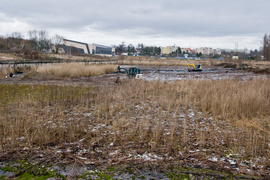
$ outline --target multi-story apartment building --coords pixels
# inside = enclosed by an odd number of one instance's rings
[[[179,48],[181,49],[181,53],[185,52],[186,53],[190,53],[188,54],[192,53],[196,53],[194,52],[196,51],[190,48],[181,48],[178,46],[169,46],[165,47],[162,47],[161,49],[161,53],[164,54],[171,54],[172,52],[176,52]]]
[[[210,47],[201,47],[199,48],[194,49],[188,48],[181,48],[181,53],[185,53],[192,54],[201,53],[203,55],[221,55],[222,51],[224,51],[230,53],[235,53],[250,54],[250,50],[246,49],[222,49],[218,48],[214,49]],[[164,54],[171,54],[172,52],[176,52],[178,50],[179,46],[169,46],[165,47],[162,47],[161,49],[161,53]]]
[[[201,48],[196,48],[196,53],[200,53],[204,55],[221,55],[221,49],[220,48],[214,49],[210,47],[199,47]]]
[[[169,46],[165,47],[162,47],[161,49],[161,53],[164,54],[171,54],[171,53],[176,51],[179,47],[180,46]]]

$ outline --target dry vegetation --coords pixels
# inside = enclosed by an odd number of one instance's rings
[[[41,53],[41,58],[47,60],[45,59],[49,59],[56,60],[54,59],[63,60],[106,60],[110,59],[110,57],[98,55],[75,55],[59,54],[53,54],[43,53],[42,55]]]
[[[140,162],[144,161],[143,157],[148,156],[147,163],[172,164],[191,164],[213,169],[235,171],[240,173],[269,175],[270,167],[269,135],[270,129],[270,98],[269,79],[243,80],[222,80],[218,81],[206,80],[190,80],[167,83],[159,82],[129,81],[113,86],[106,86],[98,88],[85,87],[57,86],[5,85],[0,85],[0,140],[1,144],[0,151],[2,160],[9,157],[27,156],[38,157],[47,153],[59,160],[65,160],[69,157],[77,158],[81,163],[104,164],[116,164],[126,162]]]
[[[47,65],[37,66],[36,72],[43,74],[49,74],[58,77],[73,77],[90,76],[94,76],[106,74],[114,72],[118,71],[117,70],[117,66],[115,65],[95,65],[80,63],[63,63],[59,64]]]
[[[24,72],[24,77],[22,78],[27,78],[31,76],[36,73],[44,75],[50,75],[56,77],[74,77],[91,76],[95,76],[102,75],[115,72],[117,71],[117,65],[107,64],[100,64],[76,63],[61,63],[57,64],[56,63],[52,64],[46,64],[34,66],[30,66],[28,65],[15,67],[11,66],[5,67],[0,68],[0,76],[9,76],[9,73],[12,72],[16,73],[17,72]]]
[[[202,60],[188,60],[166,59],[157,59],[147,58],[143,59],[135,58],[124,58],[126,59],[118,60],[119,65],[120,64],[127,65],[146,65],[167,66],[187,66],[187,63],[196,64],[201,64],[204,66],[210,66],[222,62],[220,61]]]

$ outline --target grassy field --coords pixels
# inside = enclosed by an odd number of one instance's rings
[[[35,157],[41,154],[51,153],[55,158],[67,160],[69,153],[83,163],[91,162],[97,165],[101,163],[114,164],[129,162],[142,162],[145,154],[156,161],[147,160],[148,163],[161,162],[167,164],[174,163],[185,164],[190,163],[208,168],[235,171],[246,174],[257,174],[264,175],[269,173],[270,159],[269,143],[270,137],[270,100],[269,77],[251,80],[189,80],[172,82],[168,83],[156,81],[150,82],[133,80],[110,86],[104,86],[96,88],[90,87],[27,85],[0,84],[0,152],[2,160],[9,158]],[[106,159],[105,163],[102,158]]]

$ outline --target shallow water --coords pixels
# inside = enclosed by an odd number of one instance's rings
[[[188,72],[188,71],[187,67],[183,66],[135,66],[141,69],[141,73],[143,74],[143,79],[147,81],[152,81],[156,80],[163,81],[167,81],[186,80],[191,79],[202,80],[209,79],[213,80],[230,79],[240,79],[238,80],[252,79],[260,77],[268,77],[267,75],[255,74],[253,72],[249,72],[240,70],[236,70],[231,68],[211,67],[207,67],[202,69],[204,70],[200,72]],[[122,66],[120,67],[127,68],[132,67],[130,66]]]

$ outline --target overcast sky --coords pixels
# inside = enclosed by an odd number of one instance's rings
[[[46,30],[50,36],[58,34],[67,39],[89,43],[94,43],[106,45],[118,45],[124,41],[126,45],[131,44],[137,46],[138,43],[151,46],[161,46],[176,45],[182,47],[189,47],[193,48],[202,47],[225,48],[235,49],[237,43],[239,48],[258,49],[262,46],[261,42],[264,34],[270,32],[270,0],[135,0],[131,1],[127,0],[0,0],[0,35],[6,35],[15,32],[21,32],[27,39],[29,30]]]

